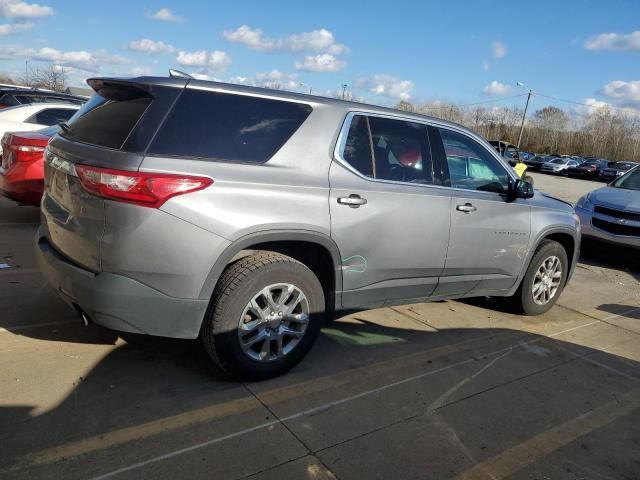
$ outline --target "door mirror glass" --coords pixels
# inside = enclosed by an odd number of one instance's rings
[[[513,185],[513,196],[516,198],[523,198],[525,199],[534,197],[534,189],[532,184],[528,182],[521,179],[517,179]]]

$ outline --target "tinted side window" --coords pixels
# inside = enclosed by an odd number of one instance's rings
[[[156,136],[148,151],[153,154],[190,157],[215,160],[260,163],[266,162],[283,146],[309,115],[312,109],[309,105],[290,102],[239,95],[187,89],[183,93]]]
[[[375,161],[375,178],[413,183],[424,183],[429,184],[433,183],[433,174],[431,153],[429,147],[426,126],[418,123],[371,116],[369,120],[371,131]]]
[[[373,164],[370,138],[368,133],[367,118],[361,115],[357,115],[352,118],[343,153],[343,158],[353,167],[362,174],[369,177],[373,177]]]
[[[452,187],[501,193],[507,193],[509,177],[504,168],[484,147],[474,140],[466,136],[450,130],[440,128],[439,130],[445,150],[449,172],[449,182]]]
[[[25,122],[28,123],[33,123],[50,126],[65,122],[75,113],[76,110],[52,108],[43,110],[29,117]]]
[[[127,138],[152,101],[151,97],[146,95],[133,93],[118,100],[111,100],[96,94],[87,102],[69,122],[69,129],[62,135],[74,140],[105,147],[116,149],[120,149]]]

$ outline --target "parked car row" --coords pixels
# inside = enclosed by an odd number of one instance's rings
[[[74,105],[81,105],[88,101],[86,97],[82,96],[66,94],[44,89],[16,86],[0,85],[0,109],[23,105],[27,105],[41,103],[54,103],[58,104],[62,103]]]
[[[1,140],[0,153],[1,157],[0,168],[0,193],[20,203],[39,206],[44,186],[44,176],[43,153],[48,141],[59,129],[58,124],[68,122],[86,100],[80,101],[80,97],[47,91],[15,88],[9,89],[0,87],[1,99],[16,92],[15,99],[26,102],[5,108],[0,107],[0,136]],[[38,95],[45,98],[46,100],[38,99]]]
[[[612,162],[594,157],[586,157],[552,154],[546,155],[534,154],[529,152],[519,151],[515,145],[502,141],[490,141],[491,145],[513,166],[520,158],[530,170],[559,175],[565,175],[573,177],[609,182],[621,176],[632,168],[639,164],[635,162]]]

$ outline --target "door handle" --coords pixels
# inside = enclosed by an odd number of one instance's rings
[[[463,205],[457,205],[456,210],[463,212],[468,214],[477,210],[477,208],[470,203],[466,203]]]
[[[340,197],[337,199],[338,203],[343,205],[347,205],[352,208],[357,208],[361,205],[367,204],[367,199],[363,198],[356,194],[352,194],[347,197]]]

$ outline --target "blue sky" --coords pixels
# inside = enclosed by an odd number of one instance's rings
[[[105,2],[38,0],[38,4],[16,0],[0,0],[0,72],[20,75],[27,59],[32,65],[48,61],[66,69],[69,82],[80,85],[86,77],[104,75],[166,74],[171,66],[207,78],[269,86],[275,82],[286,88],[326,93],[339,90],[344,82],[355,95],[374,103],[392,105],[403,99],[418,103],[442,99],[462,103],[487,102],[487,106],[522,104],[524,97],[511,98],[527,91],[515,85],[518,80],[545,95],[599,106],[603,102],[620,107],[640,108],[640,4],[637,0],[581,1],[439,1],[349,2],[255,1],[230,2],[162,0],[158,2],[115,1]],[[569,109],[577,106],[536,95],[532,108],[555,104]]]

